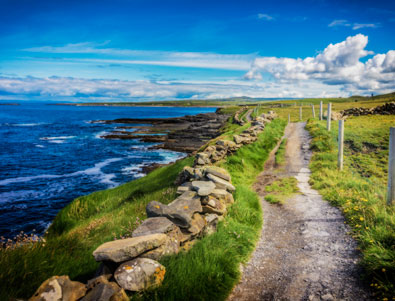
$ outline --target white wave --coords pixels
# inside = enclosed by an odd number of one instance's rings
[[[97,139],[103,139],[102,136],[104,136],[108,134],[110,134],[106,131],[102,131],[98,133],[93,136]]]
[[[96,164],[92,167],[85,170],[79,171],[72,173],[60,175],[54,175],[46,174],[34,176],[22,177],[12,178],[8,179],[0,180],[0,185],[4,186],[9,184],[16,183],[27,182],[38,179],[50,179],[67,177],[71,177],[80,175],[84,175],[96,176],[100,178],[100,182],[103,180],[109,182],[108,175],[101,171],[102,168],[112,163],[124,159],[120,158],[112,158],[103,161]],[[115,182],[111,181],[111,185],[117,184]],[[112,178],[115,176],[111,177]]]
[[[65,142],[65,140],[49,140],[48,142],[50,143],[61,144]]]
[[[38,144],[34,145],[39,148],[45,148],[45,146]]]
[[[144,166],[146,165],[144,164],[138,164],[136,165],[128,166],[121,169],[122,173],[128,175],[133,174],[131,175],[144,174],[142,173],[141,173],[143,165]]]
[[[48,179],[59,178],[64,176],[66,175],[54,175],[44,174],[42,175],[33,176],[21,177],[13,178],[2,180],[0,180],[0,185],[6,185],[14,183],[18,183],[31,181],[37,179]]]
[[[59,136],[57,137],[44,137],[38,138],[41,140],[63,140],[75,138],[77,136]]]
[[[42,125],[47,123],[22,123],[20,124],[9,124],[7,125],[14,126],[26,127],[33,126],[37,126]]]

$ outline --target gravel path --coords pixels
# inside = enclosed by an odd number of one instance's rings
[[[359,279],[360,270],[357,265],[359,254],[356,249],[356,242],[347,234],[349,230],[340,211],[323,200],[317,191],[313,190],[308,183],[310,172],[308,165],[311,155],[309,148],[309,133],[304,129],[305,123],[292,123],[287,126],[285,134],[287,140],[285,173],[283,168],[276,171],[274,164],[275,149],[265,165],[265,171],[257,177],[257,183],[253,186],[261,197],[264,215],[264,223],[260,239],[256,249],[247,265],[243,267],[243,275],[241,281],[234,289],[228,300],[354,300],[373,300],[368,290],[363,287]],[[263,200],[264,187],[276,178],[283,176],[296,176],[301,193],[287,200],[283,206],[272,205]]]

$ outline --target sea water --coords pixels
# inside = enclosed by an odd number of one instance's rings
[[[153,163],[169,163],[185,156],[185,154],[167,150],[151,150],[152,143],[145,143],[138,140],[121,140],[100,138],[106,133],[111,131],[120,124],[91,123],[92,120],[110,120],[118,118],[157,118],[176,117],[216,111],[216,108],[150,107],[77,106],[65,106],[23,102],[18,106],[0,105],[0,236],[11,238],[22,231],[29,234],[34,230],[38,233],[43,233],[60,210],[76,197],[88,194],[94,191],[111,188],[143,176],[142,168]]]

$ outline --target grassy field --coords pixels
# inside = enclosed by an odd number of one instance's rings
[[[102,243],[116,238],[128,236],[146,216],[145,209],[148,202],[156,200],[166,204],[176,197],[173,182],[183,167],[192,164],[194,158],[186,158],[172,165],[157,169],[147,176],[112,189],[97,192],[78,198],[61,210],[42,241],[23,245],[16,248],[0,249],[0,300],[7,300],[11,297],[25,298],[30,297],[42,282],[53,275],[69,275],[71,279],[84,282],[92,277],[98,266],[92,255],[93,250]],[[221,164],[231,172],[233,182],[237,188],[235,195],[236,202],[232,207],[224,222],[220,223],[218,232],[200,241],[187,253],[181,253],[176,256],[163,259],[167,272],[164,284],[159,290],[134,297],[141,298],[176,299],[180,300],[207,299],[224,299],[238,280],[240,262],[245,261],[253,249],[261,228],[262,214],[257,196],[250,188],[258,172],[262,170],[264,162],[268,154],[282,135],[285,123],[279,119],[267,126],[256,143],[242,148],[235,154]],[[228,137],[244,128],[230,123],[225,127],[223,137]],[[230,113],[238,108],[229,108]]]
[[[308,122],[307,127],[313,138],[311,146],[314,152],[310,166],[312,171],[311,183],[323,196],[327,200],[342,210],[347,222],[352,228],[352,236],[359,242],[359,247],[362,252],[362,265],[365,271],[364,279],[376,290],[377,297],[384,298],[394,298],[395,260],[395,213],[394,206],[386,206],[386,198],[389,130],[389,126],[395,126],[394,116],[366,116],[349,118],[345,123],[345,162],[343,171],[337,171],[337,126],[333,121],[333,129],[329,134],[326,130],[325,123],[313,119]]]

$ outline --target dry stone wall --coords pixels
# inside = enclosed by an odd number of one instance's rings
[[[66,276],[54,276],[43,283],[30,300],[53,300],[54,293],[61,300],[100,300],[107,301],[128,300],[125,290],[135,292],[158,286],[162,283],[166,273],[166,268],[158,262],[163,256],[176,254],[181,250],[187,251],[197,239],[215,232],[219,221],[226,215],[229,206],[235,202],[231,192],[235,191],[230,174],[224,169],[214,165],[244,145],[252,143],[257,140],[258,134],[264,130],[266,124],[270,122],[276,117],[274,112],[270,112],[254,119],[251,126],[239,135],[234,135],[233,140],[220,140],[196,155],[194,167],[185,167],[176,180],[178,197],[168,205],[152,200],[146,207],[147,219],[132,233],[132,237],[108,242],[101,245],[93,252],[94,260],[102,262],[95,278],[90,280],[86,285],[72,281]]]
[[[383,105],[372,108],[365,108],[361,107],[357,108],[351,108],[340,112],[342,118],[345,118],[349,116],[355,116],[376,115],[394,115],[395,113],[395,102],[391,102]]]

